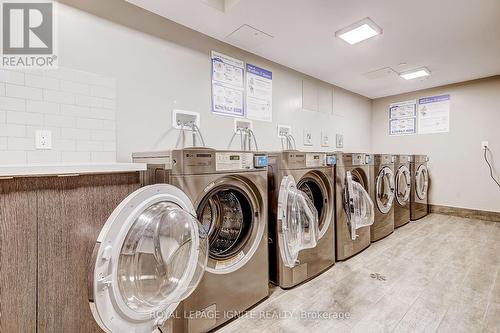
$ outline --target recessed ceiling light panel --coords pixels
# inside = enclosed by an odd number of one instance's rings
[[[340,38],[352,45],[381,34],[382,34],[382,29],[378,26],[369,18],[366,18],[349,26],[336,32],[335,36]]]
[[[429,76],[431,74],[429,70],[427,68],[423,67],[423,68],[416,69],[402,73],[400,73],[400,76],[405,79],[408,80]]]

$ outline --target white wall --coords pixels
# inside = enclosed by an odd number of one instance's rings
[[[336,133],[345,134],[345,150],[370,151],[371,109],[371,100],[306,76],[287,68],[238,49],[133,6],[123,1],[110,0],[105,2],[96,0],[82,1],[62,1],[76,7],[59,5],[59,59],[61,66],[94,72],[116,78],[117,84],[117,152],[119,161],[129,161],[132,152],[138,151],[173,148],[178,133],[171,130],[171,109],[183,109],[201,112],[201,127],[208,145],[215,148],[226,148],[232,132],[234,119],[210,113],[210,51],[215,50],[273,71],[273,123],[254,122],[254,131],[263,150],[281,149],[281,144],[276,135],[277,123],[291,125],[298,144],[301,149],[303,127],[313,131],[315,145],[308,150],[334,150],[334,138]],[[324,89],[334,90],[333,110],[330,114],[302,110],[302,79],[311,80]],[[332,146],[328,148],[320,148],[320,131],[326,131],[330,134]]]
[[[468,82],[374,100],[373,105],[373,118],[372,147],[375,151],[391,153],[418,153],[430,155],[430,171],[432,182],[430,193],[430,200],[433,204],[490,211],[500,212],[500,189],[489,176],[489,171],[483,157],[483,152],[480,146],[482,141],[489,141],[491,151],[496,160],[497,177],[499,177],[500,166],[500,76],[492,78]],[[396,137],[388,136],[388,107],[390,103],[447,93],[451,94],[450,133]]]
[[[90,73],[61,68],[56,70],[26,70],[20,71],[0,70],[0,164],[50,163],[57,162],[107,162],[116,160],[115,107],[115,81],[111,78],[103,77]],[[51,132],[52,150],[36,150],[35,133],[39,130],[47,130]]]

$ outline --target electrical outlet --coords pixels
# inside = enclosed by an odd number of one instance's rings
[[[323,132],[321,134],[321,146],[324,147],[329,147],[330,145],[329,139],[329,135],[327,133]]]
[[[36,149],[43,150],[48,150],[52,149],[52,135],[51,131],[47,130],[37,130],[35,133],[35,139]]]
[[[309,129],[304,129],[303,136],[303,145],[306,146],[313,146],[313,136],[312,131],[308,130]]]
[[[482,141],[481,144],[481,149],[488,149],[489,145],[489,142],[487,141]]]
[[[197,112],[181,110],[173,110],[172,115],[172,126],[177,129],[181,129],[183,124],[185,125],[194,122],[199,128],[200,126],[200,114]]]
[[[344,138],[342,134],[336,134],[336,148],[343,148],[344,146]]]
[[[292,134],[291,130],[291,126],[285,125],[278,125],[277,128],[277,134],[279,138],[286,138],[287,135],[291,135]]]
[[[235,133],[238,133],[238,129],[246,130],[247,129],[253,130],[253,122],[250,120],[244,120],[235,118],[234,121],[234,129]]]

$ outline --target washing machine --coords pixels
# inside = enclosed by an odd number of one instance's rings
[[[373,165],[373,156],[368,154],[360,153],[336,153],[336,206],[335,230],[336,258],[339,261],[343,261],[357,254],[370,246],[371,242],[370,231],[370,227],[374,221],[374,205],[371,197],[372,190],[371,176]]]
[[[181,303],[182,311],[183,332],[194,333],[212,330],[268,297],[269,291],[267,211],[267,155],[247,152],[220,151],[204,148],[191,148],[171,151],[133,154],[134,161],[148,164],[148,172],[144,173],[144,183],[169,183],[181,189],[193,204],[194,212],[206,232],[208,240],[208,257],[205,274],[194,291]]]
[[[196,213],[191,199],[181,190],[171,185],[159,184],[140,188],[131,194],[117,206],[101,230],[94,248],[89,271],[89,303],[94,318],[102,330],[108,333],[128,332],[143,333],[150,333],[159,329],[163,331],[181,331],[183,327],[174,325],[173,315],[181,302],[194,292],[199,284],[205,271],[208,260],[208,240],[206,232],[196,217]]]
[[[270,281],[282,288],[291,288],[318,275],[335,264],[334,245],[334,170],[331,165],[334,161],[331,156],[324,153],[302,152],[293,150],[273,153],[269,153],[268,181],[269,189],[269,249]]]
[[[395,185],[396,189],[395,193],[394,214],[394,226],[397,228],[407,224],[410,220],[410,200],[411,184],[410,165],[411,155],[395,155]]]
[[[411,181],[410,210],[410,219],[413,221],[425,217],[428,213],[428,198],[429,176],[427,165],[428,159],[427,155],[413,155],[410,163]]]
[[[394,232],[394,209],[395,187],[395,177],[394,168],[395,156],[388,154],[374,154],[374,181],[373,200],[375,204],[375,209],[374,224],[370,227],[371,235],[371,241],[374,242],[386,237]]]

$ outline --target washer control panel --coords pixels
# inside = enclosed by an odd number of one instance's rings
[[[306,167],[310,168],[317,167],[323,167],[327,165],[326,154],[327,153],[307,153],[306,156]]]
[[[216,152],[216,171],[243,170],[248,170],[254,168],[254,153],[234,152]]]

